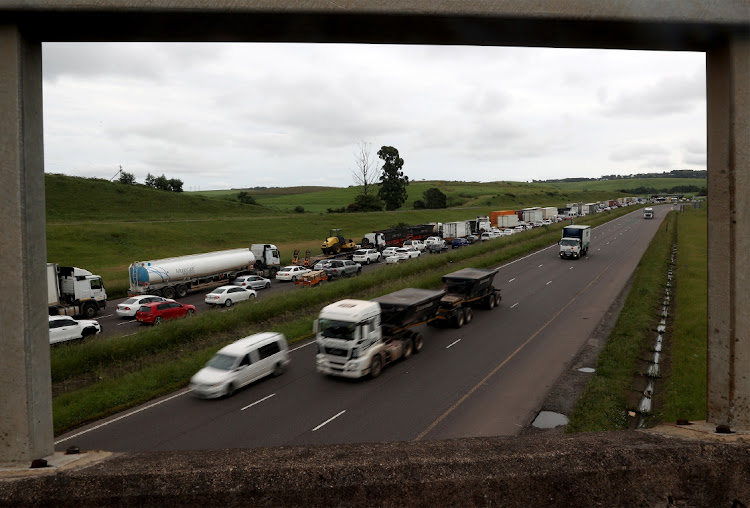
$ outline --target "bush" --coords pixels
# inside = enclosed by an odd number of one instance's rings
[[[295,207],[294,210],[297,213],[304,213],[304,207],[303,207],[299,205]]]

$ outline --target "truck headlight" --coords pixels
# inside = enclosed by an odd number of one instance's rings
[[[360,348],[356,347],[357,348],[353,348],[352,351],[351,357],[352,359],[359,358],[360,354]]]

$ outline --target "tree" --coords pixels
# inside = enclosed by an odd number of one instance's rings
[[[378,177],[378,170],[374,156],[371,150],[371,144],[361,141],[357,146],[354,153],[356,169],[351,172],[356,185],[362,186],[363,190],[362,194],[367,196],[371,186],[374,185]]]
[[[150,173],[148,173],[145,179],[145,185],[149,187],[155,187],[154,183],[155,181],[155,177]]]
[[[161,176],[155,178],[153,184],[156,189],[163,190],[167,191],[170,190],[169,185],[169,181],[163,173]]]
[[[238,201],[239,201],[244,204],[249,204],[253,205],[257,203],[256,202],[255,200],[249,193],[245,191],[241,191],[237,196]]]
[[[381,174],[378,195],[385,203],[387,210],[394,210],[400,208],[408,197],[406,189],[409,183],[408,177],[404,175],[402,168],[405,161],[399,157],[398,149],[388,146],[384,146],[378,151],[378,155],[384,162]]]
[[[133,185],[136,183],[134,174],[123,171],[121,171],[120,174],[118,181],[121,183],[129,185]]]
[[[426,208],[433,209],[446,208],[447,204],[447,198],[445,194],[437,188],[431,188],[423,192],[423,198]]]
[[[182,185],[183,187],[183,182],[179,179],[174,179],[174,178],[168,180],[168,187],[170,191],[175,192],[183,192]]]
[[[358,206],[360,210],[364,212],[373,211],[382,211],[384,205],[381,199],[377,196],[372,194],[368,195],[360,194],[355,197],[355,202]]]

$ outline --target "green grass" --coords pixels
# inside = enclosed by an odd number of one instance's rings
[[[678,237],[679,245],[676,260],[674,303],[674,326],[667,330],[666,339],[671,345],[670,370],[665,389],[663,408],[658,408],[657,417],[663,421],[676,421],[677,419],[704,420],[706,416],[707,288],[707,219],[705,209],[697,210],[689,209],[680,215],[678,229]]]
[[[186,384],[192,374],[221,346],[269,325],[286,334],[291,344],[309,336],[313,319],[323,305],[345,297],[369,298],[405,287],[439,287],[442,275],[468,266],[479,267],[492,266],[554,242],[559,237],[561,225],[557,225],[444,253],[381,269],[363,275],[314,288],[299,288],[288,293],[260,299],[257,303],[237,306],[230,311],[206,313],[187,320],[176,321],[130,336],[101,340],[93,340],[52,349],[51,359],[53,380],[58,383],[85,377],[84,386],[59,393],[53,398],[54,429],[58,434],[79,424],[99,418],[172,391]],[[579,221],[595,226],[631,210],[621,210],[610,214],[601,214]]]
[[[620,314],[597,361],[596,373],[588,383],[572,412],[565,432],[584,432],[617,430],[627,428],[628,424],[626,415],[629,408],[628,393],[632,388],[633,377],[637,374],[637,364],[642,352],[649,347],[649,342],[654,340],[654,330],[658,322],[658,314],[662,303],[672,248],[676,238],[677,212],[670,212],[644,254],[636,269],[633,284]]]

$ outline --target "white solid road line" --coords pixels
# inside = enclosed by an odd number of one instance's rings
[[[551,279],[550,281],[549,281],[545,284],[548,285],[552,283]]]
[[[186,394],[192,391],[190,388],[184,391],[167,398],[154,403],[131,412],[98,425],[70,436],[54,442],[55,445],[74,438],[89,432],[100,428],[133,415],[146,410],[175,398]]]
[[[509,283],[514,281],[515,279],[515,277],[513,278],[508,281]]]
[[[446,345],[446,350],[447,349],[461,341],[461,339],[457,339],[457,340],[447,346]]]
[[[511,309],[518,305],[519,304],[518,302],[514,304],[510,307]]]
[[[136,321],[124,321],[122,322],[117,324],[117,326],[120,326],[130,324]]]
[[[270,398],[274,396],[276,394],[271,394],[249,405],[242,408],[241,407],[241,411],[243,411]]]
[[[313,432],[316,431],[325,425],[329,423],[340,416],[346,412],[346,410],[343,410],[336,415],[330,418],[324,422],[313,429],[312,430]]]

